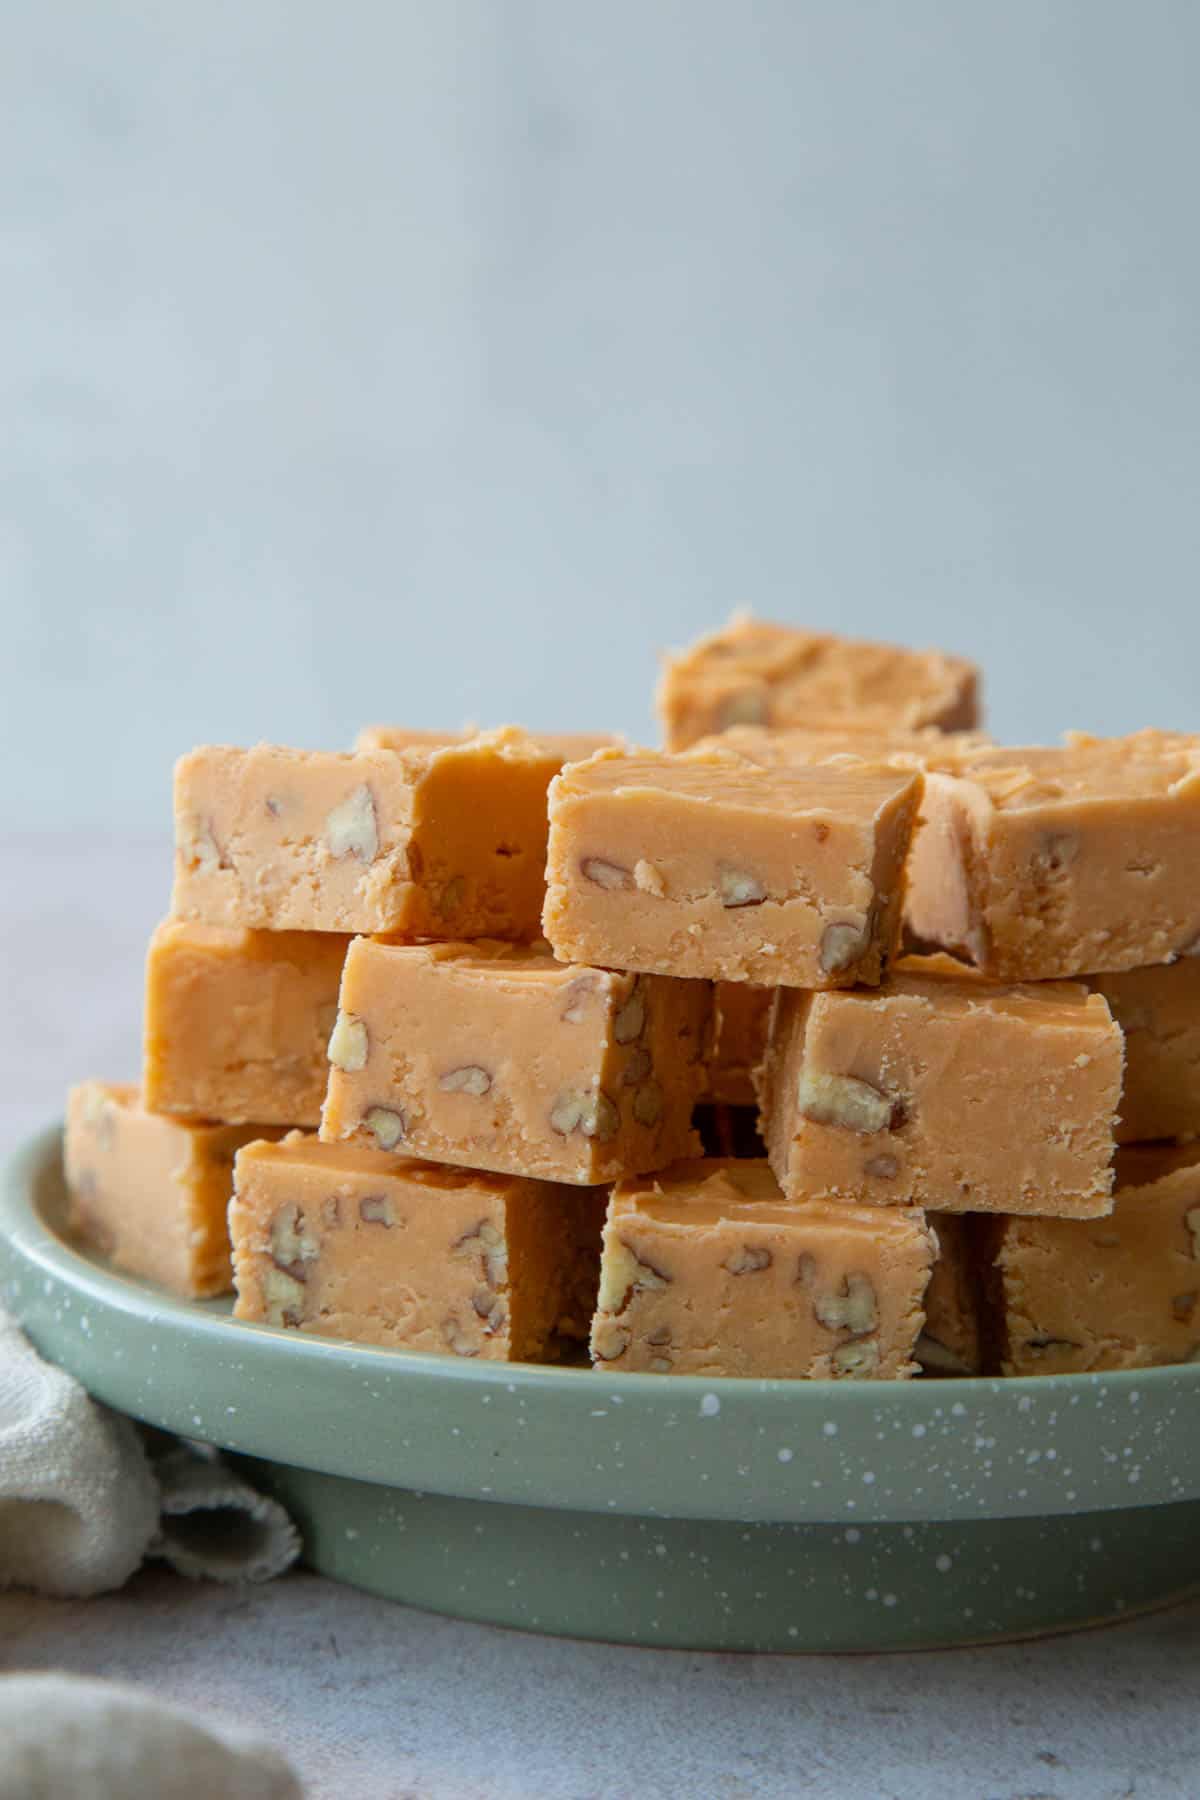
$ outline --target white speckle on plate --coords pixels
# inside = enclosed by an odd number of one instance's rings
[[[793,1451],[787,1447],[781,1447],[777,1453],[778,1461],[783,1464],[790,1463],[793,1458]]]
[[[834,1421],[828,1420],[824,1422],[822,1429],[825,1436],[830,1437],[835,1437],[838,1433],[838,1426]]]
[[[715,1394],[710,1392],[704,1394],[701,1398],[699,1408],[700,1415],[704,1417],[712,1417],[718,1415],[721,1409],[721,1403],[719,1397]]]
[[[923,1438],[926,1434],[926,1426],[922,1423],[913,1425],[911,1435],[915,1438]]]
[[[935,1567],[938,1572],[942,1573],[946,1573],[950,1571],[952,1567],[952,1559],[946,1552],[938,1555],[935,1561]]]

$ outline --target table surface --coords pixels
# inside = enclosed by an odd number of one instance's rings
[[[1113,1628],[1027,1644],[915,1656],[771,1657],[636,1650],[527,1636],[427,1615],[300,1572],[258,1590],[195,1584],[151,1566],[117,1595],[66,1603],[15,1592],[0,1595],[0,1670],[56,1667],[136,1681],[162,1697],[257,1728],[291,1757],[314,1800],[765,1800],[810,1794],[833,1800],[1185,1800],[1196,1794],[1200,1728],[1194,1699],[1200,1601]],[[4,1149],[60,1111],[65,1085],[84,1074],[136,1079],[144,944],[169,894],[169,845],[74,840],[8,840],[0,854],[0,958],[9,1029],[0,1037],[0,1144]]]

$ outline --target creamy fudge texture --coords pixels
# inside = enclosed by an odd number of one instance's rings
[[[656,698],[668,750],[682,750],[701,738],[742,724],[775,727],[803,726],[814,717],[841,718],[867,729],[939,727],[947,730],[970,729],[979,724],[978,670],[966,660],[935,651],[914,651],[758,621],[737,614],[725,627],[665,660]]]
[[[927,1214],[929,1224],[937,1240],[937,1251],[925,1297],[925,1325],[913,1353],[924,1374],[931,1377],[972,1375],[981,1372],[980,1306],[970,1221],[960,1214]]]
[[[751,1074],[765,1053],[771,1007],[775,990],[736,982],[718,982],[714,984],[712,1028],[705,1060],[707,1074],[705,1098],[729,1105],[752,1106],[757,1102]]]
[[[909,866],[906,924],[916,940],[969,957],[985,973],[998,980],[1042,980],[1163,963],[1200,949],[1200,740],[1149,731],[1111,740],[1079,739],[1063,747],[984,751],[964,760],[958,772],[931,772],[926,779],[920,824]]]
[[[1125,1035],[1125,1069],[1118,1142],[1197,1137],[1200,1132],[1200,958],[1190,957],[1177,962],[1086,978],[1086,984],[1104,997]]]
[[[921,773],[875,767],[766,769],[722,752],[677,757],[658,752],[609,750],[565,769],[552,783],[544,933],[562,959],[677,976],[816,988],[877,982],[899,931],[905,865],[921,791]]]
[[[276,1144],[256,1143],[239,1152],[229,1219],[238,1296],[234,1317],[362,1343],[487,1360],[555,1360],[569,1340],[585,1340],[596,1293],[604,1195],[598,1192],[444,1166],[351,1145],[332,1145],[295,1132]]]
[[[1016,1218],[989,1222],[994,1300],[1001,1325],[1000,1364],[1005,1375],[1054,1374],[1194,1361],[1200,1350],[1200,1146],[1124,1148],[1117,1157],[1117,1191],[1112,1215],[1100,1221]]]
[[[212,925],[351,933],[388,931],[445,939],[491,936],[519,939],[536,936],[544,889],[547,785],[562,762],[516,730],[506,729],[455,743],[314,754],[264,744],[250,750],[204,746],[179,760],[175,777],[176,855],[173,911],[177,916]]]
[[[1004,988],[983,983],[896,976],[880,989],[821,995],[780,991],[759,1084],[763,1129],[772,1166],[785,1194],[882,1205],[917,1204],[941,1212],[997,1212],[1098,1217],[1111,1209],[1111,1162],[1122,1073],[1122,1037],[1102,997],[1068,983]]]
[[[803,726],[774,729],[741,725],[697,741],[686,754],[703,754],[718,749],[734,752],[750,761],[768,767],[807,766],[832,762],[885,763],[935,769],[960,767],[962,762],[993,746],[990,738],[983,732],[943,732],[931,726],[917,730],[887,729],[833,718],[823,722],[810,721]]]
[[[153,934],[147,958],[143,1078],[143,1097],[147,1110],[232,1123],[256,1122],[289,1126],[318,1125],[328,1072],[326,1048],[336,1018],[339,983],[349,938],[333,933],[244,930],[167,919]]]
[[[70,1226],[79,1237],[106,1255],[116,1267],[149,1279],[186,1297],[203,1297],[227,1292],[232,1279],[226,1218],[235,1150],[260,1133],[257,1127],[213,1125],[150,1114],[142,1107],[137,1088],[91,1080],[70,1089],[63,1158],[70,1195]]]
[[[320,1135],[329,1142],[348,1138],[441,1161],[570,1183],[597,1184],[662,1166],[697,1148],[690,1117],[703,1080],[702,1056],[711,1003],[709,985],[562,965],[542,946],[521,947],[491,942],[468,945],[406,945],[359,938],[350,947],[343,975],[339,1019],[329,1046],[331,1069]]]
[[[600,749],[617,744],[620,740],[612,733],[525,733],[515,726],[503,728],[528,737],[530,743],[547,758],[554,774],[566,763],[585,759]],[[467,742],[479,735],[476,731],[439,732],[384,725],[364,727],[358,735],[355,746],[357,750],[385,749],[398,750]]]
[[[605,1224],[598,1305],[591,1336],[592,1360],[605,1371],[804,1378],[896,1378],[915,1374],[913,1354],[923,1321],[922,1301],[929,1279],[935,1241],[920,1210],[899,1208],[878,1211],[818,1201],[787,1203],[764,1162],[701,1160],[682,1163],[651,1180],[620,1182],[613,1191]]]

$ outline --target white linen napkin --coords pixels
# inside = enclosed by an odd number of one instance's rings
[[[85,1596],[121,1586],[149,1555],[160,1557],[187,1576],[228,1581],[268,1579],[289,1567],[300,1553],[299,1535],[280,1505],[254,1492],[206,1449],[178,1443],[151,1464],[131,1422],[94,1402],[75,1379],[40,1358],[8,1315],[0,1309],[0,1588],[17,1585],[60,1596]]]
[[[238,1728],[214,1727],[119,1684],[51,1672],[0,1677],[0,1800],[184,1800],[300,1800],[302,1790],[292,1770],[274,1750]]]

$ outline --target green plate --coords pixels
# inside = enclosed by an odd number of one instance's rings
[[[717,1380],[482,1363],[363,1348],[231,1321],[228,1302],[185,1303],[111,1269],[67,1241],[59,1131],[42,1133],[12,1161],[0,1200],[0,1297],[41,1351],[114,1407],[155,1425],[214,1443],[246,1459],[250,1474],[284,1500],[304,1530],[308,1563],[331,1576],[428,1608],[494,1623],[640,1644],[766,1650],[914,1648],[1056,1631],[1168,1602],[1200,1582],[1200,1365],[1083,1376],[878,1383]]]

